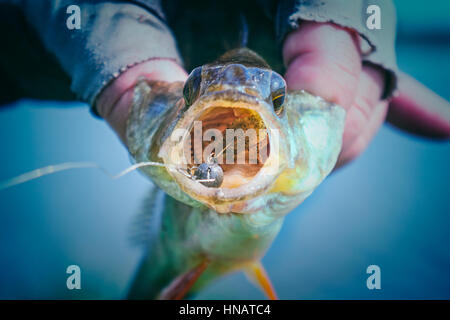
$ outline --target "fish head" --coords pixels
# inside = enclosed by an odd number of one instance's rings
[[[238,49],[224,55],[215,62],[194,69],[184,84],[150,83],[144,81],[137,85],[127,128],[128,146],[136,161],[154,161],[162,163],[164,167],[146,167],[142,170],[149,175],[156,184],[178,200],[193,206],[204,205],[220,213],[233,213],[244,214],[264,211],[272,215],[284,215],[304,200],[333,168],[341,147],[345,113],[341,107],[302,91],[288,92],[283,77],[269,68],[263,59],[248,49]]]

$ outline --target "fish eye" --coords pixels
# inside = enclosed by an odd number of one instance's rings
[[[283,92],[276,92],[272,94],[272,101],[275,113],[279,115],[282,111],[285,98],[285,93],[283,89]]]
[[[283,105],[285,100],[286,88],[285,80],[278,74],[274,72],[272,75],[271,80],[271,98],[275,113],[279,115],[280,115],[283,110]]]
[[[191,106],[194,102],[197,97],[198,97],[201,79],[201,75],[202,69],[201,67],[196,67],[190,74],[188,78],[185,83],[183,90],[183,95],[185,100],[186,106]]]

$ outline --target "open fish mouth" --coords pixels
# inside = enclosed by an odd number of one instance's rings
[[[183,191],[193,198],[208,205],[219,212],[239,212],[239,202],[259,196],[268,190],[282,170],[285,157],[285,151],[280,141],[282,137],[282,131],[277,116],[266,102],[252,95],[233,90],[226,90],[213,92],[199,99],[184,113],[175,126],[170,137],[164,142],[158,155],[168,167],[175,167],[179,170],[170,170],[171,175]],[[220,177],[215,176],[213,172],[202,177],[195,174],[201,165],[220,166],[218,170]]]
[[[280,77],[263,70],[256,73],[258,81],[253,81],[255,70],[228,66],[222,69],[202,70],[202,80],[191,75],[186,83],[178,82],[173,83],[140,81],[136,86],[127,126],[127,143],[130,153],[136,162],[143,164],[141,171],[152,179],[155,184],[177,200],[194,207],[206,206],[220,213],[237,213],[242,214],[260,212],[269,215],[284,215],[308,197],[334,167],[342,145],[342,138],[345,121],[345,110],[339,106],[312,95],[302,90],[281,93],[284,97],[281,103],[275,103],[279,97],[279,88]],[[268,94],[269,79],[272,94]],[[197,77],[199,71],[192,71]]]

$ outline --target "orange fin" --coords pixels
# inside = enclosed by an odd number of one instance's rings
[[[269,299],[274,300],[278,300],[278,297],[268,276],[266,271],[260,261],[258,261],[253,263],[247,268],[245,270],[246,275],[249,277],[252,282],[256,283]]]
[[[163,290],[159,296],[158,300],[179,300],[183,299],[190,290],[197,280],[205,270],[209,264],[209,260],[203,260],[200,264],[183,274],[177,277]]]

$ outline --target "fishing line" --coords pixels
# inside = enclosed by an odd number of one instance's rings
[[[241,150],[239,154],[236,155],[238,155],[243,152],[251,151],[250,150],[250,149],[256,146],[260,148],[261,150],[262,146],[260,145],[267,141],[267,135],[264,139],[260,140],[252,145],[249,145],[248,149]],[[228,147],[229,146],[225,147],[228,148]]]
[[[85,168],[95,168],[99,169],[108,176],[112,179],[117,179],[139,168],[147,166],[155,166],[164,167],[170,170],[178,169],[178,167],[167,165],[162,163],[154,162],[143,162],[137,163],[127,168],[115,175],[111,173],[96,163],[92,162],[67,162],[63,163],[52,165],[47,166],[30,171],[9,179],[0,182],[0,190],[1,190],[39,178],[46,175],[52,174],[63,171],[72,169]]]
[[[97,168],[112,179],[117,179],[125,175],[142,167],[151,166],[165,167],[166,169],[180,171],[182,168],[157,162],[142,162],[134,164],[115,175],[111,173],[101,166],[94,162],[66,162],[64,163],[56,164],[43,167],[30,171],[0,182],[0,190],[2,190],[48,175],[72,169],[89,168]],[[191,174],[186,176],[198,182],[211,182],[215,179],[195,179]],[[222,154],[231,144],[230,142],[215,158],[216,158]]]
[[[234,140],[231,142],[224,148],[217,154],[219,155],[214,155],[213,157],[217,159],[224,151],[226,151],[227,148],[232,144],[234,144]]]

